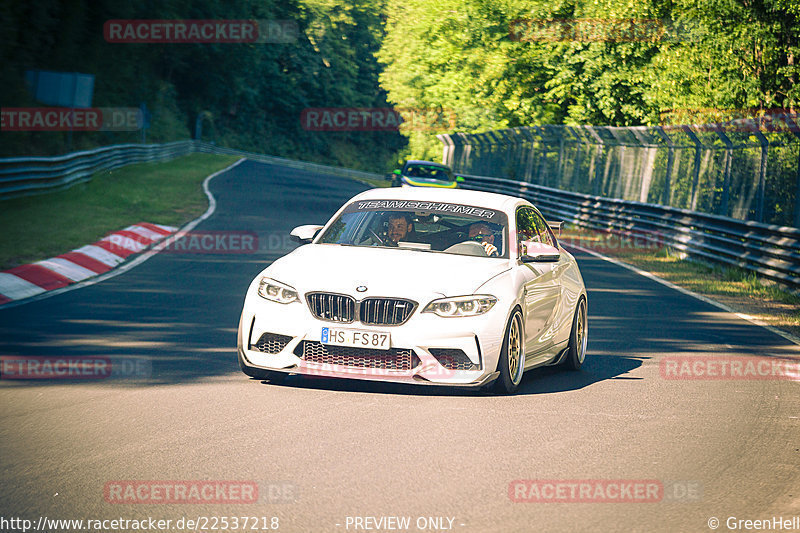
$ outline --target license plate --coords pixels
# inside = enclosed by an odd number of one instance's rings
[[[353,347],[358,347],[385,350],[390,349],[391,345],[390,334],[388,333],[342,328],[333,328],[323,327],[321,333],[321,343],[326,344]]]

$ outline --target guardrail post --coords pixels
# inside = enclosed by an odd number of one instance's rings
[[[701,155],[703,144],[689,126],[683,126],[681,127],[695,144],[695,150],[691,198],[690,210],[696,210],[700,170],[701,159]]]
[[[758,124],[753,132],[761,144],[761,150],[758,180],[756,212],[756,221],[763,222],[764,216],[765,190],[765,180],[766,176],[769,141],[758,129]]]
[[[664,141],[666,142],[668,147],[667,160],[667,164],[665,172],[665,181],[662,202],[663,205],[669,206],[671,201],[671,177],[674,165],[674,156],[675,148],[674,143],[661,126],[657,126],[656,130]]]
[[[569,126],[564,126],[576,140],[576,152],[573,165],[572,180],[572,184],[573,190],[580,190],[576,186],[582,163],[583,153],[583,142],[582,137],[576,131],[576,130]]]
[[[467,153],[469,154],[467,166],[468,166],[467,171],[474,174],[482,172],[480,165],[486,156],[484,153],[484,144],[482,138],[477,134],[464,134],[464,137],[467,142],[465,157]]]
[[[532,177],[534,154],[534,144],[535,140],[530,127],[525,127],[523,130],[526,140],[526,144],[524,152],[525,154],[525,169],[522,181],[530,182],[532,181]]]
[[[535,161],[533,171],[533,175],[531,181],[532,183],[541,184],[541,170],[542,160],[546,151],[543,135],[540,128],[536,126],[532,126],[531,129],[535,132],[536,138],[536,143],[540,148],[535,157]]]
[[[592,191],[595,196],[600,196],[600,187],[601,183],[600,170],[601,164],[595,161],[598,154],[602,163],[604,160],[605,150],[605,146],[602,139],[592,126],[588,126],[584,126],[585,131],[588,131],[595,141],[598,146],[597,153],[592,155],[592,162],[594,165],[595,176],[592,185]]]
[[[638,159],[640,172],[639,173],[640,180],[639,201],[643,202],[647,202],[651,185],[655,162],[656,148],[652,141],[652,137],[645,127],[632,127],[628,129],[634,135],[641,146],[640,150],[646,151],[643,163],[641,153]],[[644,135],[647,131],[647,137]]]
[[[797,174],[795,194],[794,203],[794,226],[800,229],[800,153],[798,153],[798,159]]]
[[[559,134],[559,147],[557,167],[556,174],[556,182],[553,186],[561,188],[564,180],[562,175],[564,167],[563,161],[564,157],[564,151],[565,145],[563,128],[557,130]]]
[[[726,134],[719,128],[716,132],[726,147],[725,154],[724,166],[723,183],[721,201],[719,215],[728,216],[729,191],[730,187],[730,178],[733,144]]]
[[[515,128],[514,130],[516,137],[516,145],[515,149],[516,153],[516,160],[515,164],[516,166],[517,178],[524,181],[525,177],[526,164],[527,146],[526,148],[527,137],[523,128]]]
[[[627,190],[627,184],[623,178],[623,164],[625,160],[626,151],[627,147],[616,133],[616,127],[607,126],[602,128],[612,137],[613,142],[608,144],[617,149],[616,168],[616,183],[613,183],[613,173],[609,179],[611,164],[611,152],[609,151],[608,157],[606,163],[606,169],[604,177],[604,182],[608,188],[604,191],[604,195],[619,198],[625,198]],[[610,193],[611,188],[614,188],[616,192]]]
[[[437,134],[436,136],[443,144],[443,148],[442,163],[449,166],[453,169],[453,153],[455,148],[453,140],[449,134]]]
[[[794,210],[793,223],[795,227],[800,228],[800,152],[798,158],[796,184],[794,200]],[[789,131],[800,140],[800,127],[796,121],[792,117],[796,117],[797,114],[786,113],[782,117],[786,122]]]

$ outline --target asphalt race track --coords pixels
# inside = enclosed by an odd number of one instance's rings
[[[586,365],[579,373],[544,368],[526,374],[520,393],[512,398],[470,391],[292,377],[280,385],[249,379],[239,371],[236,360],[236,328],[245,289],[252,278],[271,261],[289,251],[288,233],[295,225],[323,223],[343,202],[367,186],[350,180],[248,161],[210,181],[218,209],[194,231],[256,232],[260,240],[257,254],[160,253],[129,271],[100,283],[0,311],[0,356],[99,356],[147,361],[152,375],[105,380],[0,381],[0,516],[32,519],[182,518],[237,516],[278,517],[279,532],[367,531],[368,520],[356,529],[354,517],[411,517],[410,531],[500,532],[511,531],[709,531],[709,519],[725,520],[800,516],[800,382],[789,380],[706,380],[664,379],[659,361],[676,356],[741,356],[800,357],[799,347],[762,328],[601,259],[576,252],[589,293],[589,347]],[[133,504],[108,502],[103,489],[115,480],[227,480],[256,482],[262,495],[259,503]],[[575,503],[514,502],[508,486],[516,480],[655,480],[665,488],[661,501]]]

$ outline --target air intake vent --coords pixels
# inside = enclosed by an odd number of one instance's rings
[[[394,348],[387,350],[380,350],[332,345],[328,345],[315,341],[302,341],[295,350],[295,354],[310,363],[337,365],[349,367],[409,371],[419,365],[420,361],[413,350]]]
[[[250,345],[250,349],[270,354],[276,354],[283,350],[292,339],[291,336],[282,335],[271,333],[263,333],[262,335],[256,343]]]
[[[461,349],[447,349],[431,348],[429,351],[443,367],[452,370],[479,370],[480,367],[472,362],[466,354]]]

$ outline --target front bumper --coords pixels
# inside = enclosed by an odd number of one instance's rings
[[[304,303],[279,304],[257,297],[248,297],[241,316],[238,335],[239,356],[245,365],[256,369],[316,376],[418,384],[481,386],[496,378],[497,361],[502,346],[505,318],[498,304],[487,313],[477,317],[444,318],[417,310],[406,323],[398,326],[372,326],[359,323],[337,324],[315,318]],[[343,349],[319,343],[322,328],[336,326],[390,334],[392,350]],[[265,339],[276,342],[263,342],[258,346],[259,341]]]

